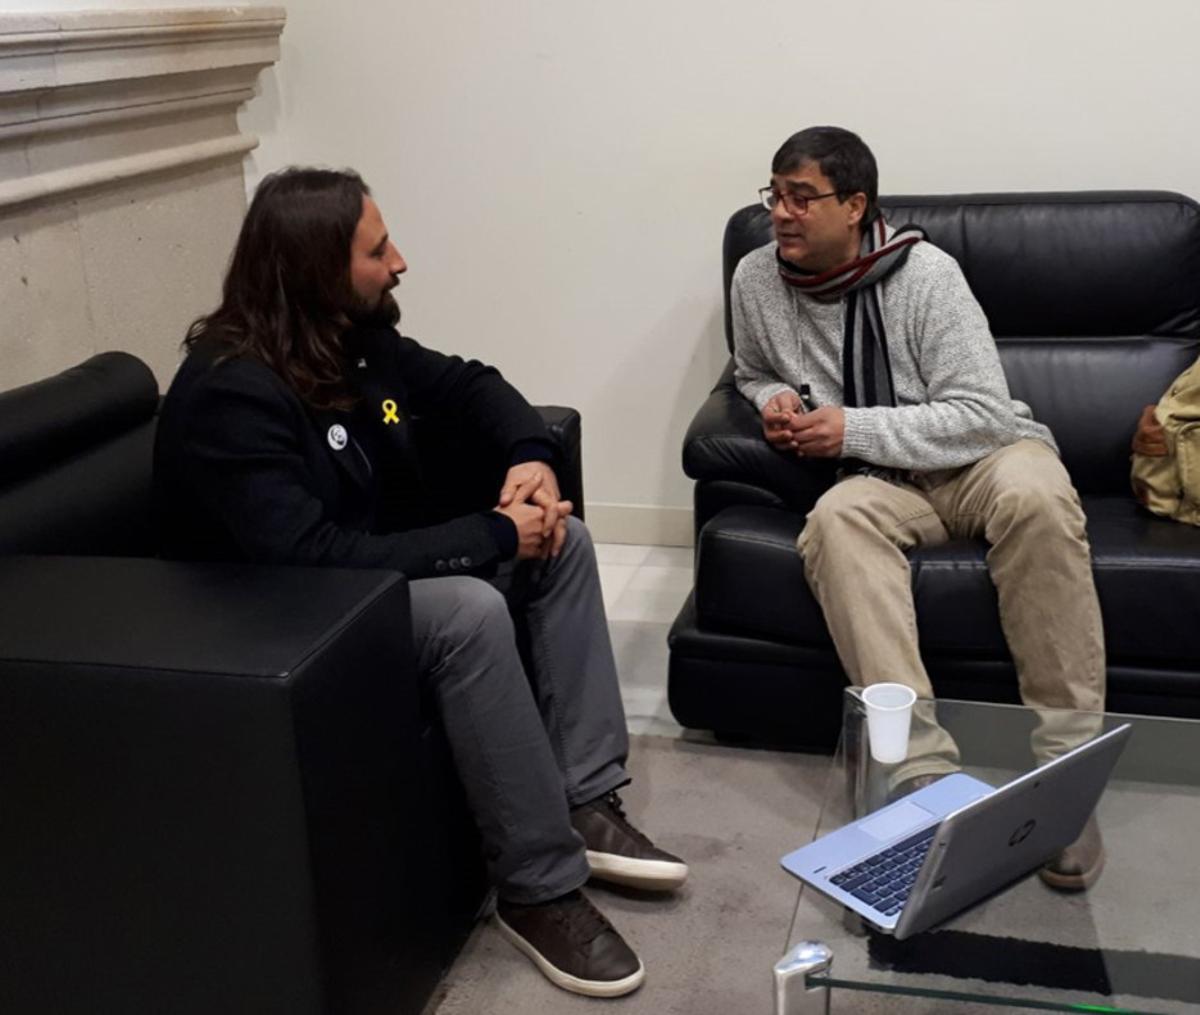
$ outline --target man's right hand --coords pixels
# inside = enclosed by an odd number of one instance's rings
[[[497,506],[494,510],[510,518],[516,527],[518,538],[517,559],[534,559],[543,556],[545,538],[543,534],[545,519],[545,513],[543,509],[531,503],[522,501],[512,503],[505,507]]]
[[[773,396],[765,405],[761,414],[763,432],[766,439],[772,446],[782,451],[794,450],[795,446],[794,435],[790,425],[793,415],[804,411],[799,397],[795,392],[786,391]]]
[[[1142,412],[1132,443],[1132,450],[1137,453],[1153,457],[1163,457],[1168,454],[1168,450],[1165,430],[1158,421],[1155,413],[1156,405],[1146,405]]]

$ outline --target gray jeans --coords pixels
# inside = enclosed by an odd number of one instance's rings
[[[589,875],[582,841],[569,824],[569,808],[590,801],[627,782],[628,738],[592,544],[584,524],[569,517],[567,542],[557,560],[523,562],[504,570],[494,584],[474,577],[445,577],[412,581],[410,588],[418,670],[436,704],[481,837],[491,878],[503,898],[516,902],[541,902],[581,886]],[[525,627],[529,672],[520,659],[517,624]]]

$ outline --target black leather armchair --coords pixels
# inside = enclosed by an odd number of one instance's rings
[[[153,559],[149,500],[157,386],[149,369],[129,355],[108,352],[46,381],[0,394],[0,1011],[57,1013],[417,1013],[471,928],[487,891],[479,846],[441,733],[414,677],[406,580],[397,572],[175,563]],[[568,409],[542,410],[564,451],[563,494],[581,505],[578,414]]]
[[[1129,485],[1129,443],[1142,406],[1157,401],[1173,378],[1200,355],[1200,206],[1184,196],[1158,192],[886,197],[881,202],[891,224],[916,223],[958,260],[993,329],[1012,392],[1052,428],[1087,514],[1107,643],[1110,709],[1152,714],[1200,717],[1200,531],[1152,516],[1134,504]],[[695,417],[683,443],[683,469],[695,480],[696,582],[670,633],[669,705],[680,723],[729,735],[828,747],[838,735],[844,676],[794,545],[808,509],[834,479],[828,463],[802,463],[774,452],[763,440],[756,411],[734,387],[731,364]],[[921,651],[938,695],[998,701],[1017,701],[1016,675],[999,624],[995,591],[986,572],[984,543],[961,541],[911,554]],[[723,240],[727,341],[732,346],[727,293],[741,256],[772,239],[768,213],[753,205],[732,215]]]

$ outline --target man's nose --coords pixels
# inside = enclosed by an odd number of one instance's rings
[[[793,218],[787,201],[780,199],[770,211],[770,215],[773,222],[784,222],[789,221]]]
[[[392,248],[392,259],[389,265],[390,272],[394,275],[399,275],[404,273],[407,269],[407,265],[403,257],[397,249]]]

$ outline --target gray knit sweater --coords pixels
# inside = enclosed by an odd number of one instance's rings
[[[913,246],[905,263],[879,283],[897,406],[846,408],[843,454],[880,466],[922,472],[968,465],[1022,438],[1036,438],[1058,451],[1048,427],[1034,421],[1028,405],[1011,398],[988,324],[955,259],[926,241]],[[807,383],[816,405],[843,405],[842,356],[846,299],[823,303],[787,285],[778,275],[775,242],[746,254],[735,273],[731,292],[737,387],[760,411],[772,396]]]

